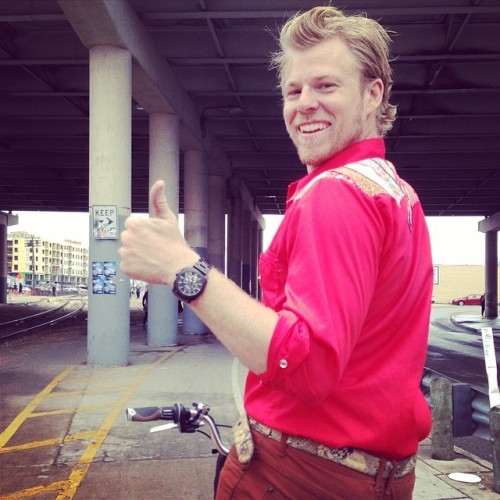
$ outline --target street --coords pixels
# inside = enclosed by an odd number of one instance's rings
[[[476,389],[487,394],[488,388],[481,335],[477,333],[462,330],[450,322],[450,316],[460,314],[480,314],[479,308],[475,306],[454,306],[446,304],[433,304],[432,309],[429,337],[429,344],[426,367],[461,382],[468,383]],[[497,350],[497,364],[498,362],[498,348]]]

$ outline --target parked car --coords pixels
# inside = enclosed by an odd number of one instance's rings
[[[457,305],[461,306],[466,305],[475,305],[479,306],[480,305],[481,297],[482,294],[471,294],[466,296],[453,299],[452,302],[453,305]]]

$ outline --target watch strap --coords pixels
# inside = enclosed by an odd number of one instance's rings
[[[199,259],[192,267],[201,273],[205,276],[206,276],[212,267],[203,257],[200,257]]]

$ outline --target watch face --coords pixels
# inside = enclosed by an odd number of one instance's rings
[[[202,291],[204,282],[204,281],[201,275],[195,271],[188,270],[181,273],[178,277],[176,281],[176,286],[178,291],[183,295],[187,297],[191,297],[196,295]]]

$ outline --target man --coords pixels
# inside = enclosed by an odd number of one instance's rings
[[[146,289],[142,299],[143,313],[144,311],[143,320],[143,331],[146,327],[146,325],[148,321],[148,289]]]
[[[202,276],[196,291],[183,289],[184,269],[200,259],[180,235],[176,220],[166,204],[161,181],[150,190],[156,218],[145,220],[128,219],[122,238],[122,269],[133,278],[174,286],[175,293],[193,293],[192,308],[229,350],[249,368],[244,400],[255,445],[253,456],[240,456],[233,447],[221,475],[217,498],[260,498],[272,493],[279,498],[411,498],[415,479],[414,466],[418,442],[430,432],[430,412],[419,389],[426,352],[432,288],[432,268],[429,238],[422,209],[412,188],[398,177],[393,166],[385,160],[383,136],[392,126],[396,109],[388,103],[393,78],[388,61],[389,36],[379,24],[364,17],[345,16],[334,7],[318,7],[288,21],[281,31],[281,51],[273,58],[279,72],[284,101],[283,113],[286,127],[309,174],[290,187],[286,214],[268,250],[260,258],[262,305],[251,299],[218,271],[199,261],[190,272]]]

